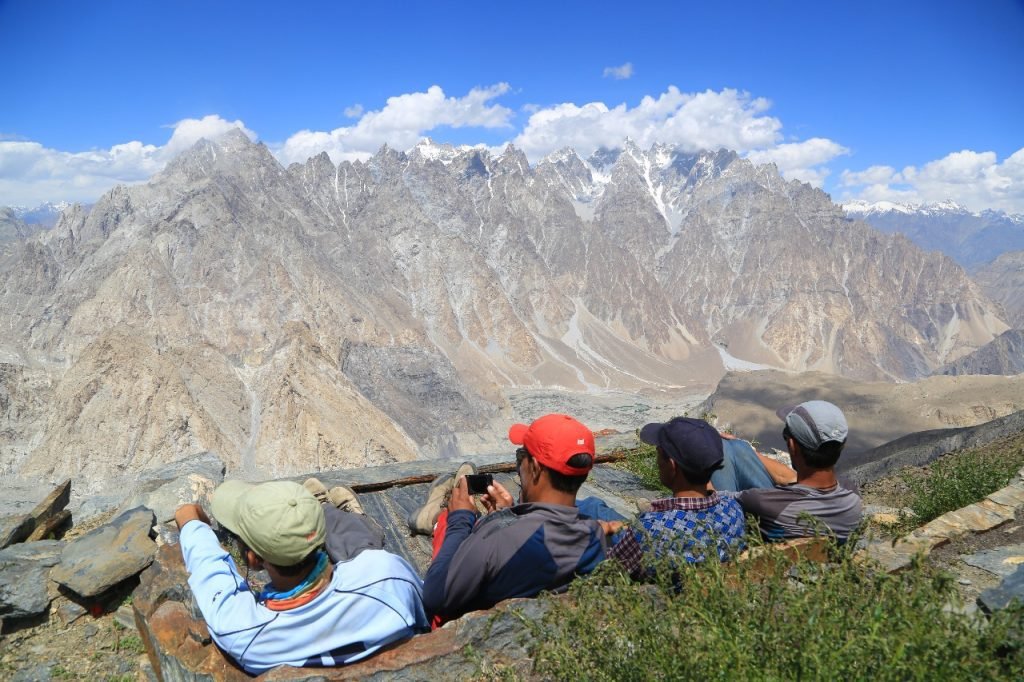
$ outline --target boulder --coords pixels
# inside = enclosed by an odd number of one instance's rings
[[[33,532],[35,524],[32,516],[28,514],[19,514],[0,517],[0,550],[14,544],[22,542]]]
[[[137,574],[151,563],[156,546],[152,539],[154,515],[150,509],[137,508],[123,513],[108,523],[95,529],[67,544],[61,556],[60,564],[51,571],[51,578],[66,588],[83,597],[94,597],[124,580]]]
[[[42,539],[48,533],[53,531],[70,518],[70,514],[62,513],[70,500],[71,482],[69,478],[54,489],[28,513],[5,516],[0,519],[0,549],[28,540]],[[36,533],[39,528],[47,529]]]
[[[1024,605],[1024,565],[1018,565],[1015,571],[1003,579],[997,587],[984,590],[977,600],[982,609],[989,613],[1006,607],[1014,600]]]
[[[143,484],[121,507],[121,511],[137,507],[143,507],[153,510],[158,525],[173,521],[176,509],[183,504],[193,502],[207,502],[218,484],[215,480],[199,474],[192,473],[169,481],[154,481]]]
[[[64,546],[63,541],[45,540],[31,543],[14,545],[0,551],[0,618],[21,618],[33,616],[46,612],[51,602],[51,597],[48,591],[48,575],[52,567],[58,563]]]

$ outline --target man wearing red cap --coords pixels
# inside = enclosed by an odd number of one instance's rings
[[[567,415],[549,414],[528,425],[516,424],[508,430],[511,443],[522,446],[517,452],[517,470],[521,484],[520,504],[514,504],[511,494],[496,481],[480,499],[490,513],[479,518],[464,477],[458,480],[448,504],[447,524],[442,541],[435,535],[436,555],[425,577],[423,599],[427,612],[448,621],[470,611],[490,608],[503,599],[534,596],[543,590],[557,589],[569,583],[575,576],[591,572],[605,557],[607,527],[603,522],[583,516],[575,506],[576,494],[593,466],[595,455],[594,435],[587,427]]]

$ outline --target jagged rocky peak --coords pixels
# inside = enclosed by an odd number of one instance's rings
[[[420,162],[424,163],[433,161],[447,165],[453,162],[460,153],[460,150],[448,143],[438,143],[434,141],[429,137],[425,137],[411,149],[408,153],[409,158],[415,162]]]
[[[593,152],[587,159],[588,163],[594,168],[601,171],[607,171],[613,166],[622,152],[620,148],[614,148],[610,149],[602,146]]]
[[[795,370],[816,369],[869,378],[914,379],[981,346],[1005,329],[997,311],[956,266],[842,217],[825,195],[724,150],[689,152],[668,144],[597,151],[586,161],[567,149],[531,167],[522,151],[511,146],[498,155],[423,141],[406,154],[384,145],[369,161],[334,165],[325,154],[284,170],[265,148],[237,132],[227,142],[202,140],[147,184],[110,191],[89,214],[69,208],[58,232],[29,238],[22,257],[0,260],[0,354],[40,373],[0,376],[0,395],[15,385],[18,399],[0,410],[0,470],[29,469],[43,476],[86,469],[97,478],[137,462],[168,462],[199,449],[216,450],[235,471],[287,473],[435,454],[455,440],[464,453],[499,449],[512,392],[537,385],[583,392],[661,390],[713,385],[729,362],[740,361]]]

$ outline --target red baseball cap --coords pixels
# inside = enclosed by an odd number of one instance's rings
[[[539,418],[528,426],[524,424],[515,424],[510,427],[508,437],[513,444],[524,446],[531,455],[545,466],[566,475],[575,476],[587,474],[593,466],[595,454],[595,442],[593,433],[584,425],[570,416],[562,414],[550,414]],[[577,454],[589,454],[590,462],[584,467],[571,467],[567,461]]]

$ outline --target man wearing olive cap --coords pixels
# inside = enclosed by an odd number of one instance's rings
[[[835,467],[848,437],[848,427],[843,411],[828,401],[813,400],[777,410],[777,415],[785,424],[783,434],[793,465],[792,469],[755,453],[750,447],[728,447],[723,468],[712,475],[711,482],[717,490],[735,491],[744,510],[758,518],[762,535],[771,541],[825,534],[844,542],[861,522],[862,503],[859,493],[836,477]]]
[[[429,629],[421,600],[421,582],[415,571],[402,559],[382,549],[373,540],[354,544],[348,537],[334,547],[346,547],[345,556],[329,557],[323,547],[329,533],[348,526],[354,533],[361,520],[356,513],[328,522],[324,514],[347,514],[329,505],[321,505],[310,491],[295,482],[277,481],[256,485],[228,480],[214,491],[210,509],[219,523],[238,539],[246,566],[266,570],[271,582],[257,596],[252,593],[229,554],[220,545],[201,506],[186,503],[176,511],[180,542],[191,588],[214,642],[252,675],[283,664],[299,667],[336,666],[360,660],[387,646]],[[366,530],[367,539],[375,535],[371,528]]]

